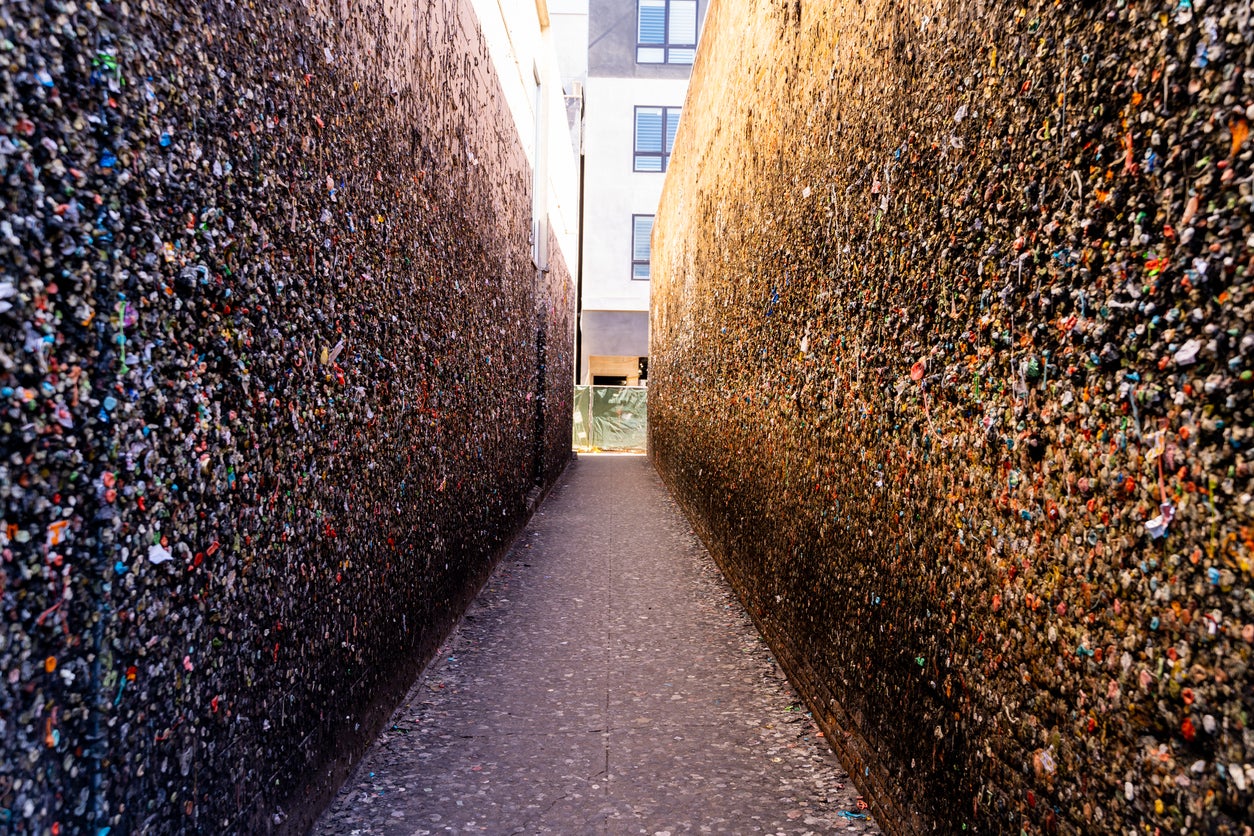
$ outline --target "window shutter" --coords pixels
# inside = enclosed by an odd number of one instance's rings
[[[668,155],[672,152],[681,112],[681,109],[675,108],[669,108],[666,113],[666,140],[665,151]]]
[[[697,23],[697,0],[671,0],[669,22],[669,37],[668,42],[672,45],[687,46],[696,45]]]
[[[633,238],[633,261],[648,261],[650,257],[650,242],[651,232],[654,220],[653,216],[636,216],[632,219],[634,223]]]
[[[636,113],[636,151],[641,152],[660,152],[664,149],[662,143],[663,133],[663,110],[659,108],[637,108]]]
[[[638,44],[666,44],[666,0],[638,0]]]

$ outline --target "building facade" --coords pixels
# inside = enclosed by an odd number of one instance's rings
[[[646,380],[649,338],[650,244],[653,221],[681,113],[707,0],[588,0],[587,76],[584,90],[582,283],[577,382],[634,385]]]
[[[562,20],[555,28],[549,2],[537,0],[532,4],[500,4],[492,0],[471,0],[470,4],[478,20],[482,37],[500,83],[501,95],[508,108],[531,167],[533,263],[547,272],[551,234],[569,266],[575,266],[579,223],[579,170],[575,150],[565,141],[568,131],[564,66],[565,55],[559,50],[565,31],[561,28]]]

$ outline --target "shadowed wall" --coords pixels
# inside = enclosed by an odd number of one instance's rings
[[[0,200],[0,497],[0,744],[0,819],[4,832],[213,833],[303,829],[383,720],[527,513],[527,493],[555,478],[569,454],[574,286],[553,240],[549,273],[540,279],[530,259],[531,172],[468,3],[451,0],[353,4],[193,2],[9,2],[0,7]]]

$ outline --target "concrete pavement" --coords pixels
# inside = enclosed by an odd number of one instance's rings
[[[644,456],[582,456],[572,464],[382,734],[315,827],[316,834],[615,834],[880,832],[858,805],[858,795],[713,563]]]

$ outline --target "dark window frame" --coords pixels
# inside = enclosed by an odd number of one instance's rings
[[[636,218],[650,218],[650,245],[652,231],[656,216],[655,214],[643,214],[633,213],[631,217],[631,280],[636,281],[651,281],[651,250],[648,258],[642,260],[636,258]],[[637,277],[635,268],[639,265],[644,265],[649,270],[649,276],[644,278]]]
[[[636,0],[637,7],[636,26],[637,37],[636,52],[636,64],[683,65],[690,66],[694,63],[700,24],[700,0],[694,0],[694,41],[690,44],[670,43],[670,29],[672,0],[663,0],[663,43],[640,43],[640,34],[641,0]],[[663,61],[640,61],[641,49],[660,49],[663,53]],[[672,60],[671,50],[684,50],[692,52],[692,57],[687,60]]]
[[[671,118],[678,122],[682,113],[682,106],[644,105],[636,105],[633,111],[633,171],[641,173],[666,173],[673,150],[673,143],[669,141],[673,133],[668,130]],[[658,151],[642,151],[636,145],[639,138],[639,114],[641,110],[662,110],[661,138],[662,150]],[[640,164],[641,158],[661,159],[661,169],[641,169]]]

